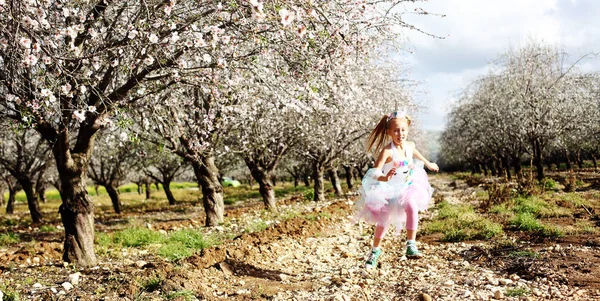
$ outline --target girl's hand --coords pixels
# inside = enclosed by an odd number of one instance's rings
[[[387,174],[385,177],[385,181],[389,181],[396,173],[396,168],[392,168]]]
[[[437,164],[435,163],[430,163],[426,165],[428,166],[427,167],[431,170],[437,172],[439,171],[439,168]]]

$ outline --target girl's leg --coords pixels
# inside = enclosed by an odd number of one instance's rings
[[[377,224],[375,231],[373,244],[373,248],[375,248],[379,247],[381,241],[385,235],[387,230],[388,226],[381,225]]]
[[[405,203],[404,207],[407,219],[406,221],[407,237],[408,240],[414,240],[416,239],[416,235],[418,224],[419,217],[418,216],[418,210],[412,199],[410,199]]]

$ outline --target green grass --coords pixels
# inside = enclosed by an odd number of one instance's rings
[[[41,232],[50,233],[58,231],[59,230],[55,227],[50,225],[42,225],[39,229]]]
[[[519,197],[512,200],[512,204],[511,208],[516,214],[525,213],[530,213],[534,215],[539,218],[562,217],[568,217],[572,216],[572,211],[567,208],[557,206],[554,202],[550,202],[544,199],[539,196],[532,196],[528,197]]]
[[[20,242],[20,239],[18,235],[13,233],[6,233],[0,235],[0,246],[6,246],[18,243]]]
[[[475,239],[489,239],[497,236],[503,233],[502,225],[491,221],[476,213],[472,207],[464,204],[456,205],[452,205],[445,201],[438,204],[439,212],[432,222],[424,225],[423,233],[440,233],[444,234],[443,241],[461,241]]]
[[[514,251],[509,253],[508,256],[511,257],[518,257],[535,258],[539,258],[540,256],[537,252],[525,250],[523,251]]]
[[[3,285],[0,285],[0,291],[4,292],[3,301],[20,301],[21,299],[19,293]]]
[[[176,260],[188,257],[192,255],[198,250],[209,247],[220,242],[214,240],[206,239],[201,233],[196,230],[190,229],[182,229],[177,231],[173,231],[165,235],[159,232],[144,228],[131,228],[107,234],[105,233],[97,233],[96,240],[97,245],[106,249],[128,247],[139,248],[143,248],[151,246],[157,246],[157,254],[171,260]]]
[[[192,255],[198,250],[209,247],[217,242],[207,241],[197,230],[189,229],[184,229],[172,232],[168,235],[166,240],[158,251],[158,254],[171,260],[176,260],[188,257]]]
[[[527,212],[518,213],[511,221],[510,225],[521,231],[538,231],[543,230],[543,226],[541,222],[537,219],[533,213]]]
[[[515,297],[522,296],[528,293],[528,290],[525,288],[519,287],[515,287],[517,288],[508,288],[505,295],[508,297]]]
[[[153,292],[161,288],[162,278],[159,276],[154,276],[144,280],[140,285],[141,285],[143,291],[148,292]]]
[[[250,233],[257,232],[261,232],[268,228],[269,225],[263,220],[255,220],[254,222],[249,225],[245,228],[245,232]]]
[[[171,292],[167,294],[166,294],[165,298],[168,300],[172,300],[174,299],[183,297],[185,299],[183,300],[189,301],[193,300],[195,296],[193,291],[189,290],[183,290],[181,291]]]
[[[550,178],[544,178],[540,183],[543,188],[547,190],[553,190],[558,189],[558,183],[554,180]]]

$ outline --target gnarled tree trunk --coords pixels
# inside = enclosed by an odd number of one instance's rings
[[[274,185],[272,173],[272,170],[266,170],[260,166],[250,159],[245,158],[245,162],[251,173],[252,177],[259,185],[259,191],[262,197],[265,206],[267,210],[277,211],[274,189]]]
[[[9,214],[14,214],[14,206],[16,199],[16,193],[19,191],[13,188],[9,188],[9,197],[7,202],[6,213]]]
[[[149,200],[151,196],[151,186],[149,182],[146,182],[145,185],[145,189],[146,199]]]
[[[116,189],[112,183],[105,183],[107,184],[103,184],[111,200],[115,213],[120,214],[122,213],[122,205],[120,201],[119,195]]]
[[[324,177],[324,169],[322,165],[317,162],[316,161],[313,165],[314,197],[313,201],[321,202],[325,201]]]
[[[38,224],[42,222],[42,215],[39,209],[38,199],[33,189],[33,184],[28,177],[23,177],[18,179],[19,183],[23,189],[26,195],[28,206],[32,220],[33,224]]]
[[[343,195],[343,191],[341,185],[339,177],[337,172],[337,168],[332,168],[327,172],[329,172],[329,176],[333,186],[335,193],[337,196],[341,196]]]
[[[344,166],[345,176],[347,185],[349,190],[353,190],[354,189],[353,180],[354,176],[353,173],[353,169],[351,166],[345,165]]]
[[[171,182],[170,180],[166,180],[162,183],[163,185],[163,187],[164,191],[169,203],[169,205],[175,205],[176,203],[176,201],[174,197],[170,188],[170,184]]]
[[[218,170],[214,162],[214,157],[211,155],[207,155],[199,160],[191,161],[198,183],[202,190],[203,196],[203,203],[206,216],[206,226],[216,226],[224,221],[224,213],[223,188],[218,179]]]

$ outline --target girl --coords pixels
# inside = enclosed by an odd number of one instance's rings
[[[429,184],[423,164],[429,169],[437,172],[439,167],[425,159],[415,147],[415,142],[406,141],[411,121],[405,112],[395,112],[388,115],[384,115],[376,127],[371,133],[368,140],[368,150],[374,149],[380,153],[373,168],[369,169],[362,181],[361,199],[358,203],[358,213],[355,220],[362,218],[367,222],[376,224],[372,249],[366,264],[367,268],[376,267],[378,259],[382,252],[379,246],[390,224],[394,223],[397,235],[406,224],[407,236],[407,246],[406,255],[410,258],[418,258],[422,256],[416,245],[416,235],[418,219],[418,211],[426,210],[432,195],[433,190]],[[388,136],[391,141],[388,145]],[[418,160],[413,161],[413,156]]]

